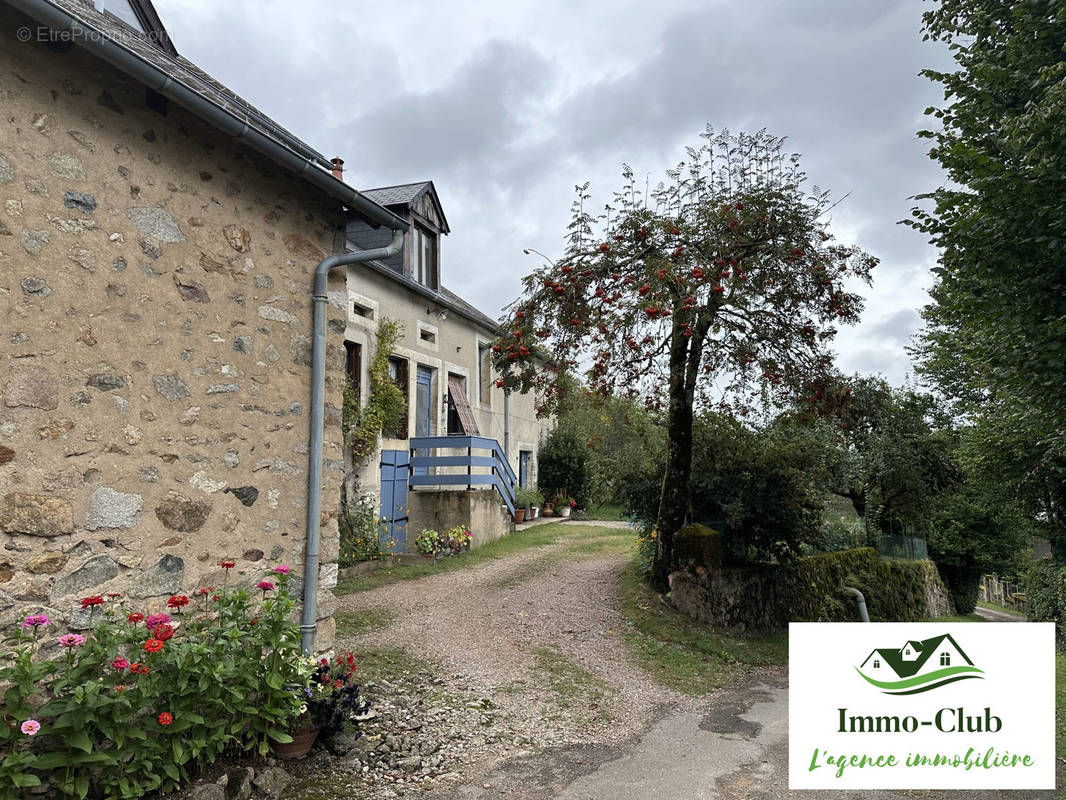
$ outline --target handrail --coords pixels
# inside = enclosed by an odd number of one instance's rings
[[[410,475],[409,482],[410,487],[427,486],[466,486],[469,490],[475,486],[494,487],[513,517],[515,510],[514,488],[517,483],[517,477],[507,460],[503,450],[496,440],[487,437],[454,435],[418,437],[409,440],[412,470],[418,468],[466,467],[466,474]],[[444,449],[466,449],[466,455],[417,455],[417,451],[443,450]],[[474,449],[491,451],[489,456],[473,455]],[[489,473],[473,473],[473,467],[490,469]]]

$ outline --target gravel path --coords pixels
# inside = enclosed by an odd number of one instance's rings
[[[342,598],[340,611],[385,607],[395,615],[392,625],[345,645],[402,645],[411,652],[468,677],[468,686],[477,693],[493,697],[493,704],[505,711],[519,731],[545,744],[568,736],[544,729],[545,706],[552,704],[551,692],[544,698],[543,675],[538,674],[538,663],[545,658],[575,664],[603,683],[596,688],[605,694],[597,739],[607,742],[625,740],[643,728],[653,710],[679,701],[681,696],[656,686],[630,661],[622,635],[625,624],[618,607],[618,575],[628,559],[624,556],[565,558],[566,541],[554,545],[506,557],[478,567],[394,584]]]
[[[619,609],[619,576],[629,557],[624,554],[573,551],[575,544],[594,550],[605,538],[589,529],[584,536],[568,536],[553,544],[498,558],[488,563],[413,580],[402,581],[340,598],[339,613],[387,609],[392,618],[386,627],[338,640],[338,648],[368,653],[374,648],[401,648],[429,667],[404,672],[366,687],[376,715],[363,723],[364,736],[353,745],[344,743],[296,764],[293,799],[466,797],[471,790],[490,791],[496,770],[516,764],[549,762],[536,780],[541,790],[551,792],[617,754],[660,718],[685,702],[684,697],[655,685],[631,660],[624,639],[625,624]],[[578,528],[626,528],[625,523],[568,523],[568,532]]]

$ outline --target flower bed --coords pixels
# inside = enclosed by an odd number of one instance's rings
[[[89,794],[118,798],[137,798],[150,791],[172,791],[227,749],[265,754],[271,741],[289,742],[293,722],[312,705],[328,704],[336,691],[344,705],[330,723],[346,725],[358,698],[351,653],[331,673],[330,686],[310,684],[325,665],[301,654],[299,626],[290,621],[297,601],[288,591],[289,568],[281,564],[257,585],[254,595],[242,588],[201,588],[192,595],[170,596],[167,613],[149,615],[126,605],[118,595],[86,597],[80,605],[91,612],[89,635],[69,633],[55,638],[48,616],[36,613],[22,621],[0,660],[0,800],[26,797],[28,788],[48,783],[48,797],[85,799]],[[220,564],[228,573],[233,561]]]
[[[435,530],[425,529],[417,536],[415,541],[418,552],[423,555],[439,559],[451,555],[457,555],[470,549],[473,537],[467,525],[459,524],[443,534]]]

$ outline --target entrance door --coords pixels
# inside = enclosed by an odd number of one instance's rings
[[[380,466],[381,526],[381,537],[386,548],[392,553],[405,553],[408,516],[407,500],[409,473],[409,450],[382,450]]]
[[[419,365],[417,371],[415,413],[415,437],[423,437],[431,435],[432,430],[433,394],[432,390],[433,386],[434,369]],[[428,467],[417,467],[413,469],[415,475],[428,475]],[[421,456],[429,456],[429,450],[420,450],[415,454]]]
[[[528,486],[528,475],[530,458],[532,454],[531,451],[520,451],[519,456],[519,486],[524,487]]]

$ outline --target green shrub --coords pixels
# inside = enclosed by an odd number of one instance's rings
[[[54,628],[44,615],[32,615],[18,627],[18,635],[0,657],[0,685],[6,686],[0,708],[0,799],[25,798],[25,788],[49,782],[48,797],[82,799],[91,794],[111,798],[138,798],[151,791],[172,791],[229,747],[266,754],[269,740],[288,741],[287,724],[298,715],[302,688],[307,686],[313,665],[300,654],[300,628],[289,620],[298,601],[287,591],[288,567],[278,567],[251,597],[247,590],[201,590],[191,602],[185,595],[170,598],[170,615],[145,615],[119,603],[92,596],[81,602],[92,615],[89,633],[60,636],[58,652],[40,646]]]
[[[551,432],[542,444],[538,454],[538,480],[539,488],[547,498],[571,496],[576,500],[579,507],[588,508],[595,483],[594,470],[585,441],[580,438],[576,432],[565,426],[559,425]]]
[[[349,567],[362,562],[380,559],[388,555],[388,549],[381,536],[381,523],[378,516],[378,508],[372,496],[364,496],[353,502],[342,496],[341,510],[338,519],[340,538],[340,547],[338,560],[340,567]]]
[[[1066,604],[1066,568],[1057,564],[1050,558],[1043,558],[1031,565],[1026,576],[1026,594],[1028,601],[1027,617],[1032,621],[1045,622],[1054,622],[1056,626],[1056,638],[1060,648],[1066,647],[1066,633],[1062,625],[1062,611]]]

